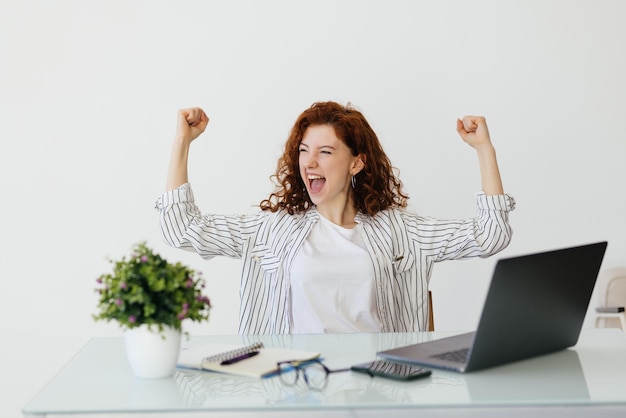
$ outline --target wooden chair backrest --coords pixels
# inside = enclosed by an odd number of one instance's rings
[[[433,308],[432,297],[432,293],[430,290],[428,293],[429,312],[428,327],[428,331],[434,331],[434,319]]]

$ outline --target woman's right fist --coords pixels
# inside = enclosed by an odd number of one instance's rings
[[[205,112],[199,107],[192,107],[194,108],[181,109],[178,111],[177,118],[177,136],[181,139],[191,142],[201,134],[203,133],[209,122],[209,119]]]

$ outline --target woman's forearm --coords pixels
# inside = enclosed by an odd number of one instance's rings
[[[493,195],[504,194],[504,191],[497,161],[495,148],[490,144],[485,144],[485,145],[477,149],[477,153],[479,162],[480,172],[483,192],[488,195]]]
[[[205,129],[209,122],[209,118],[201,108],[196,107],[192,108],[179,110],[177,114],[177,128],[171,151],[168,173],[166,183],[166,191],[175,189],[188,182],[188,158],[190,146],[193,140],[199,136]]]
[[[457,121],[457,131],[464,141],[476,150],[479,162],[480,171],[482,186],[482,191],[487,195],[495,195],[504,194],[504,191],[498,166],[495,149],[491,142],[488,128],[484,116],[465,116]]]
[[[166,191],[175,189],[188,182],[188,159],[190,144],[182,139],[176,138],[173,142],[170,157],[169,166],[166,183]]]

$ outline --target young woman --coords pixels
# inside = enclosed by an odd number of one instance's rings
[[[165,193],[157,200],[162,236],[169,245],[196,252],[206,260],[220,255],[242,259],[239,333],[246,334],[372,332],[402,332],[426,330],[428,322],[428,284],[434,262],[495,254],[508,246],[512,233],[507,214],[515,207],[514,199],[503,191],[494,148],[483,117],[467,116],[457,121],[457,130],[463,140],[477,151],[483,190],[477,196],[478,216],[464,220],[449,220],[424,217],[406,210],[408,199],[376,135],[361,112],[354,108],[333,102],[314,103],[299,116],[291,132],[274,176],[277,188],[260,206],[258,213],[247,215],[202,214],[195,204],[187,173],[188,155],[191,143],[206,129],[209,119],[201,108],[182,109],[178,113],[177,130],[173,145]]]

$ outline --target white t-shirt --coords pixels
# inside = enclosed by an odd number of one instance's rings
[[[361,224],[357,224],[355,228],[349,229],[336,225],[320,215],[320,220],[315,224],[294,260],[291,271],[291,333],[335,333],[358,332],[378,332],[382,329],[376,302],[376,289],[371,259],[363,241]]]

